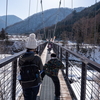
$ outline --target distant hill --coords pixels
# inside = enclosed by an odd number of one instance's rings
[[[18,22],[22,21],[22,19],[14,15],[7,15],[7,26],[14,24]],[[6,18],[6,16],[0,16],[0,29],[3,28],[5,28]]]
[[[20,22],[19,22],[7,27],[6,30],[8,33],[9,34],[19,34],[23,33],[36,32],[34,31],[44,28],[42,27],[47,27],[52,25],[60,21],[70,14],[72,13],[73,9],[65,8],[60,8],[58,12],[58,8],[54,8],[56,9],[50,9],[43,12],[43,15],[42,12],[35,14],[34,14],[28,18],[27,18],[24,20]],[[80,8],[75,8],[77,12],[78,12],[84,9],[84,7],[78,7]],[[58,13],[58,18],[57,16]]]

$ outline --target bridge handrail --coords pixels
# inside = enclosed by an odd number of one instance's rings
[[[13,55],[12,55],[0,60],[0,68],[4,66],[12,61],[16,60],[18,57],[24,53],[25,53],[26,50],[24,50],[20,52]]]
[[[91,65],[95,68],[94,69],[98,70],[100,73],[100,64],[98,64],[98,63],[91,60],[85,57],[84,57],[81,55],[75,52],[73,52],[73,51],[66,48],[60,45],[59,46],[60,48],[65,49],[68,53],[72,54],[77,57],[80,58],[81,61],[89,65]],[[59,44],[55,43],[53,44],[57,45]],[[94,67],[94,66],[95,66],[96,67]]]
[[[13,55],[12,55],[0,60],[0,77],[1,75],[0,80],[0,91],[1,97],[0,97],[1,99],[0,100],[2,99],[3,100],[16,100],[16,95],[20,89],[22,87],[16,85],[19,84],[17,78],[18,63],[17,58],[18,60],[19,56],[23,54],[23,52],[24,54],[26,50],[24,50],[20,52]],[[37,47],[38,53],[40,55],[41,55],[47,43],[46,41],[45,43],[41,44]]]
[[[65,48],[65,47],[62,46],[56,43],[52,43],[53,45],[53,49],[55,53],[56,53],[58,58],[62,61],[65,61],[65,66],[66,68],[63,72],[65,79],[69,89],[70,93],[72,97],[72,100],[90,100],[90,94],[92,99],[93,98],[99,100],[100,98],[99,93],[99,89],[98,91],[99,86],[100,86],[98,82],[100,82],[100,64],[97,63],[75,52]],[[71,60],[70,61],[69,56],[72,55],[80,60],[76,63],[76,61],[75,60]],[[80,79],[77,79],[75,83],[73,76],[75,76]],[[71,84],[76,85],[72,83],[74,83],[78,84],[73,88],[71,85]],[[88,81],[89,79],[86,79],[89,77],[90,78],[90,81]],[[88,69],[89,66],[92,69]],[[92,74],[90,77],[89,73]],[[78,94],[74,92],[77,91],[78,93]],[[90,83],[91,87],[89,87],[89,86]],[[96,72],[96,74],[93,73]],[[87,89],[89,88],[90,88],[91,89]],[[94,92],[96,91],[97,93]],[[77,64],[78,63],[78,66]],[[75,88],[76,87],[78,88]],[[91,92],[88,92],[89,91]]]

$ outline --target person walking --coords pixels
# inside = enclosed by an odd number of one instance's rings
[[[43,64],[40,57],[36,54],[37,50],[36,52],[37,44],[37,42],[35,38],[35,34],[33,33],[31,33],[28,38],[27,42],[26,43],[26,52],[22,55],[19,57],[19,65],[20,73],[20,77],[19,81],[22,87],[23,92],[24,100],[36,100],[38,92],[39,92],[40,82],[41,84],[41,78],[39,72],[43,70]]]
[[[48,46],[48,53],[49,55],[52,48],[52,43],[49,41],[47,48]]]
[[[44,65],[43,70],[44,70],[44,73],[42,74],[42,79],[45,76],[45,74],[48,75],[52,79],[53,82],[55,87],[55,100],[60,100],[60,82],[58,76],[59,69],[61,69],[64,68],[64,64],[60,60],[57,59],[56,54],[54,53],[51,54],[51,59]],[[44,73],[46,73],[44,74]]]

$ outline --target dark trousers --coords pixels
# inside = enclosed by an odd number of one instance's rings
[[[51,48],[48,48],[48,52],[50,55]]]
[[[39,87],[41,86],[36,86],[38,87],[27,88],[23,88],[23,90],[24,100],[36,100],[38,92],[39,92]]]
[[[58,96],[56,97],[60,96],[60,82],[58,76],[50,76],[49,74],[49,76],[52,80],[54,84],[55,88],[55,96]]]

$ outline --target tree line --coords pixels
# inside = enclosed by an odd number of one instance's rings
[[[80,44],[82,43],[86,43],[91,44],[100,45],[100,2],[90,7],[86,8],[82,11],[81,12],[77,12],[74,10],[73,12],[60,22],[57,23],[55,33],[56,39],[69,40]],[[55,26],[56,25],[52,25],[54,26],[48,27],[45,28],[45,33],[47,37],[49,33],[50,35],[52,33],[53,34]],[[42,28],[41,30],[39,30],[41,34],[44,32]],[[51,33],[50,32],[48,31],[51,31]],[[52,34],[51,36],[53,36]]]
[[[3,28],[2,29],[0,32],[0,40],[8,39],[8,32],[7,34]]]

